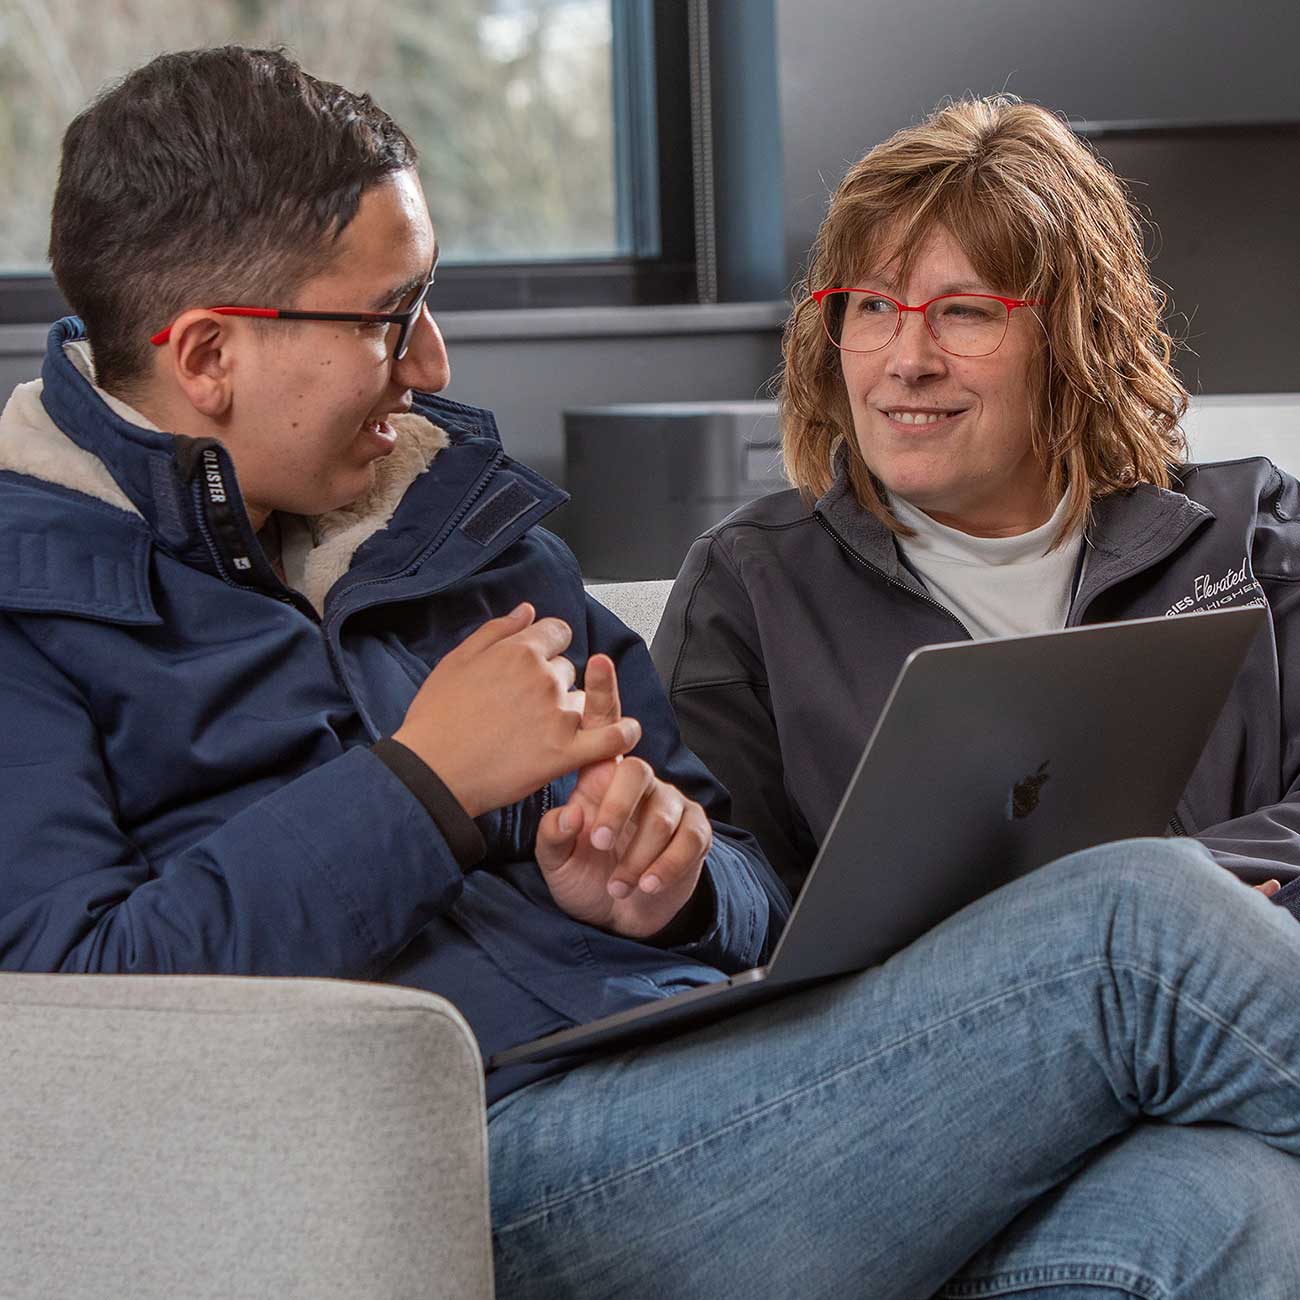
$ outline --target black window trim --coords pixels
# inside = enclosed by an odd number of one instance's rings
[[[683,304],[697,301],[691,103],[686,78],[690,60],[688,5],[678,0],[610,0],[613,28],[616,231],[623,254],[606,258],[441,264],[430,304],[435,312],[544,308]],[[0,325],[47,324],[70,311],[49,272],[0,273]]]

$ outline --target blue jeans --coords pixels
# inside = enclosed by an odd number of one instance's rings
[[[591,1061],[504,1098],[489,1113],[493,1229],[499,1297],[555,1297],[925,1300],[928,1296],[1266,1300],[1300,1295],[1300,1004],[1300,925],[1224,872],[1192,841],[1126,841],[1065,858],[966,909],[882,967],[821,986],[659,1045]]]

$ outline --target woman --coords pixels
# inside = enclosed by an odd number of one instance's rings
[[[1274,635],[1258,638],[1170,826],[1202,841],[1222,864],[1272,895],[1300,866],[1300,607],[1300,485],[1263,458],[1189,467],[1179,421],[1188,404],[1160,318],[1165,299],[1150,279],[1136,215],[1114,175],[1052,113],[1006,96],[952,104],[879,146],[851,169],[833,196],[785,335],[780,397],[785,464],[795,488],[745,506],[696,542],[683,565],[654,648],[688,742],[732,791],[734,820],[754,830],[791,890],[800,886],[904,658],[919,645],[1254,603],[1268,606]],[[1278,901],[1300,904],[1290,887]]]
[[[1299,884],[1277,889],[1300,861],[1300,484],[1261,458],[1189,468],[1179,421],[1186,407],[1133,212],[1118,181],[1052,113],[1005,96],[952,104],[876,148],[851,169],[832,199],[786,332],[780,395],[785,463],[795,488],[744,507],[694,543],[677,581],[653,649],[688,742],[732,792],[732,819],[754,831],[791,890],[800,886],[904,658],[921,645],[1256,602],[1268,606],[1273,635],[1258,638],[1177,811],[1173,832],[1197,837],[1222,864],[1296,910]],[[970,1260],[939,1294],[1100,1300],[1104,1297],[1293,1295],[1299,1263],[1278,1227],[1300,1190],[1300,1162],[1216,1125],[1162,1125],[1175,1114],[1158,1102],[1134,1130],[1061,1167],[1036,1201]],[[1028,1087],[963,1114],[946,1168],[919,1168],[895,1184],[900,1199],[960,1178],[986,1134],[1025,1134],[1052,1111],[1062,1133],[1089,1108],[1076,1087],[1055,1095]],[[967,923],[964,978],[975,989],[998,953],[1024,972],[1053,941],[1040,919],[984,938]],[[927,961],[942,979],[931,942],[946,926],[877,972],[915,1000]],[[953,1075],[880,1134],[891,1150],[902,1132],[949,1116]],[[962,1068],[978,1078],[1002,1049],[987,1028],[974,1025]],[[1050,890],[1064,909],[1074,876],[1048,871],[996,895],[1011,908],[1017,891]],[[1050,1078],[1052,1053],[1030,1032],[1016,1050],[1025,1080]],[[1141,871],[1169,924],[1157,944],[1177,932],[1178,888]],[[1210,939],[1218,958],[1214,982],[1221,993],[1251,973]],[[1022,1024],[1037,990],[980,1004]],[[1121,1086],[1136,1093],[1170,1076],[1142,1069]],[[1022,1164],[1020,1136],[1004,1147],[1008,1170]],[[1243,1212],[1233,1226],[1218,1217],[1234,1204]],[[940,1240],[956,1225],[936,1220]]]

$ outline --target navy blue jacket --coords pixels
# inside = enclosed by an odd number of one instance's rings
[[[668,950],[575,923],[555,906],[531,854],[540,816],[570,792],[572,776],[478,820],[489,851],[480,867],[465,874],[426,808],[370,748],[396,728],[430,667],[478,625],[525,600],[572,625],[574,664],[601,650],[615,659],[624,710],[644,725],[637,754],[717,817],[726,815],[725,793],[684,746],[644,644],[585,593],[572,553],[537,524],[565,495],[504,453],[489,413],[419,395],[416,405],[451,441],[410,484],[391,519],[362,543],[317,610],[276,578],[251,530],[225,448],[143,428],[116,415],[64,350],[82,331],[71,318],[53,327],[41,382],[0,417],[0,970],[325,976],[402,983],[442,993],[465,1014],[486,1056],[522,1041],[761,963],[784,919],[789,901],[748,836],[718,822],[706,870],[713,918],[693,942]],[[561,1065],[533,1065],[489,1075],[489,1099]]]

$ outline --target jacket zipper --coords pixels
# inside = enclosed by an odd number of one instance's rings
[[[888,583],[931,606],[946,616],[960,627],[967,639],[975,640],[969,630],[953,612],[929,596],[898,580],[864,557],[841,538],[820,514],[815,514],[817,521],[843,551],[863,566],[883,579]]]
[[[238,583],[229,577],[225,569],[223,556],[207,523],[203,508],[202,486],[195,480],[193,487],[196,509],[196,517],[200,533],[216,566],[218,575],[223,582],[236,589],[256,591],[291,607],[308,617],[319,625],[321,621],[308,601],[299,599],[287,589],[283,595]]]
[[[223,558],[208,525],[203,507],[202,488],[197,478],[192,481],[192,493],[195,505],[195,511],[200,533],[216,566],[218,575],[226,584],[238,589],[244,589],[242,584],[237,583],[227,575]]]

